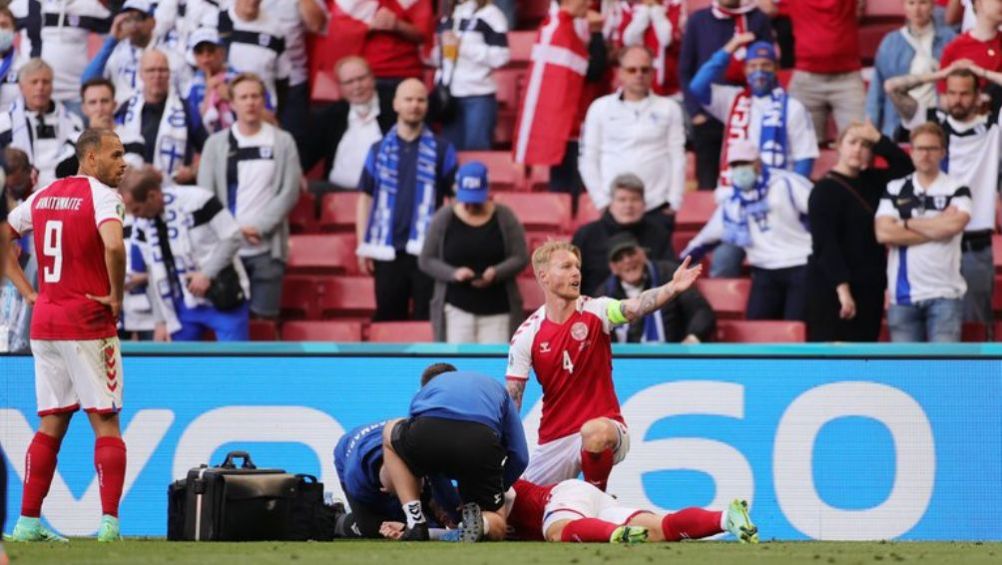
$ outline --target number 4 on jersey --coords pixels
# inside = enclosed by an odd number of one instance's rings
[[[563,367],[568,373],[573,374],[574,370],[574,366],[570,356],[567,350],[563,350]]]
[[[63,222],[54,220],[46,222],[44,234],[43,253],[45,256],[54,258],[51,270],[47,265],[43,270],[43,278],[46,283],[56,283],[60,281],[62,269],[62,244]]]

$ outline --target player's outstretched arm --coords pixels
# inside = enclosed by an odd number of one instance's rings
[[[635,298],[627,299],[620,302],[620,311],[627,319],[631,323],[663,307],[666,303],[692,286],[701,274],[703,265],[699,264],[690,268],[691,258],[687,257],[675,272],[671,281],[662,286],[650,289],[643,292]]]

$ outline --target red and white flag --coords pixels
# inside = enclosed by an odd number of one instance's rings
[[[526,91],[516,124],[514,143],[514,160],[518,163],[530,165],[557,165],[563,160],[567,142],[574,128],[588,64],[587,39],[588,29],[577,24],[574,17],[566,11],[554,8],[550,13],[540,29],[532,54]]]

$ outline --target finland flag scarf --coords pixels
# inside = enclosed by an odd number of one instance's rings
[[[665,325],[660,307],[643,318],[643,332],[640,343],[666,343]],[[663,283],[656,265],[651,261],[647,261],[646,265],[647,283],[644,288],[650,289],[659,287]],[[618,343],[627,343],[630,324],[619,325],[615,330]],[[610,276],[606,294],[613,295],[615,291],[615,285],[620,284],[618,278]]]
[[[398,192],[398,176],[400,141],[396,125],[384,137],[377,150],[376,161],[376,187],[364,240],[357,249],[357,255],[383,261],[395,260],[393,213]],[[414,206],[411,212],[411,227],[405,250],[412,255],[420,255],[425,235],[435,209],[437,170],[437,144],[434,136],[427,127],[423,127],[418,143],[418,150]]]

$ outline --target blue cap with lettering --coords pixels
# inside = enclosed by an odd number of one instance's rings
[[[471,161],[461,166],[456,173],[456,198],[458,202],[472,204],[481,204],[487,201],[488,193],[488,180],[487,169],[485,165],[477,161]]]
[[[757,41],[748,46],[745,60],[750,61],[754,59],[767,59],[773,62],[777,62],[777,56],[773,44],[767,41]]]

